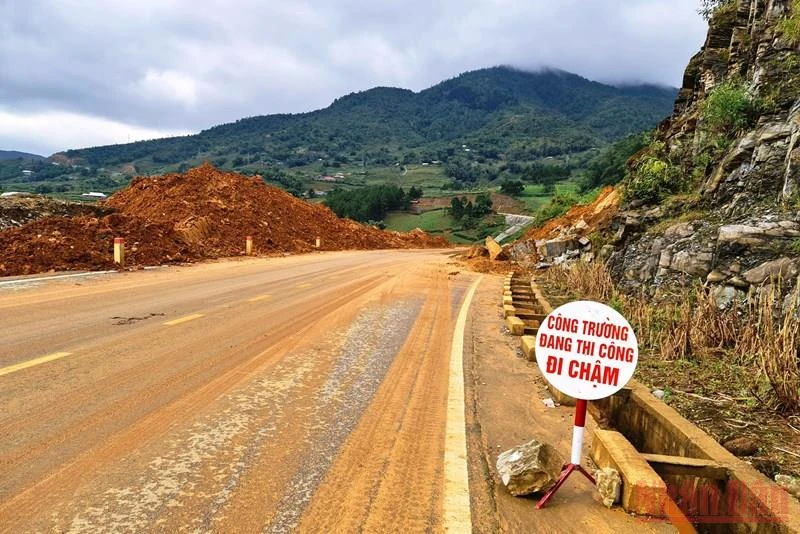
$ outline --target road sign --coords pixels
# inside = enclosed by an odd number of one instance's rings
[[[535,350],[537,362],[544,377],[556,389],[576,399],[593,400],[609,397],[621,389],[633,376],[638,360],[638,346],[635,334],[627,320],[613,308],[600,303],[588,301],[579,301],[566,304],[553,311],[542,323],[537,333]]]
[[[594,479],[581,465],[584,431],[588,400],[595,400],[611,396],[622,388],[633,376],[638,360],[638,344],[634,333],[627,320],[613,308],[600,303],[589,301],[578,301],[563,305],[548,315],[538,329],[535,348],[537,362],[544,377],[553,387],[577,400],[574,422],[572,446],[570,463],[565,467],[558,481],[537,504],[537,508],[543,507],[572,473],[578,471],[594,484]]]

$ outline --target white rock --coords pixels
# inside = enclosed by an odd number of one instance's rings
[[[549,444],[532,441],[500,454],[496,463],[498,474],[510,493],[515,496],[521,496],[546,491],[554,485],[559,478],[565,459]]]

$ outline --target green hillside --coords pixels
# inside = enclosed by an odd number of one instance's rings
[[[37,160],[41,160],[46,159],[44,156],[28,153],[16,151],[12,151],[0,150],[0,160],[11,160],[18,159]]]
[[[618,88],[587,80],[579,76],[555,70],[533,73],[502,67],[469,72],[417,93],[402,89],[380,87],[338,98],[327,108],[303,114],[258,116],[214,127],[190,136],[66,151],[50,157],[61,166],[38,167],[22,181],[16,171],[0,172],[0,181],[24,189],[40,188],[45,190],[112,189],[125,185],[132,175],[182,170],[209,160],[219,167],[264,175],[265,179],[297,192],[330,188],[314,181],[322,175],[346,174],[345,185],[355,186],[385,180],[403,183],[404,165],[435,164],[434,184],[449,183],[454,179],[466,186],[514,177],[528,178],[545,163],[579,167],[596,154],[597,149],[627,134],[652,128],[671,111],[676,90],[651,86]]]

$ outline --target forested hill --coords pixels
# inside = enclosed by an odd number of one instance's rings
[[[176,169],[209,160],[222,167],[239,168],[253,163],[282,165],[286,168],[303,166],[321,159],[342,164],[357,161],[386,166],[397,162],[445,161],[464,145],[485,158],[524,161],[584,151],[630,133],[652,128],[671,112],[677,90],[652,86],[614,87],[590,81],[576,75],[554,70],[531,73],[504,67],[497,67],[466,73],[418,93],[403,89],[376,88],[338,98],[328,108],[308,113],[251,117],[205,130],[197,135],[69,151],[56,155],[60,160],[65,156],[73,164],[120,169],[129,172],[143,173]]]
[[[0,160],[20,159],[35,160],[43,160],[46,158],[39,155],[16,151],[12,151],[0,150]]]

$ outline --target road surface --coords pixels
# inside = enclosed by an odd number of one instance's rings
[[[454,322],[471,279],[450,280],[447,255],[440,252],[360,252],[220,263],[107,276],[99,279],[61,279],[32,288],[2,287],[0,300],[3,335],[0,374],[0,531],[118,532],[127,531],[316,532],[388,531],[402,524],[410,531],[440,530],[443,526],[443,483],[449,363]]]
[[[143,271],[0,284],[0,500],[0,532],[268,532],[578,532],[663,532],[662,525],[643,524],[621,512],[607,512],[587,484],[567,484],[547,510],[536,511],[531,500],[510,497],[497,479],[493,464],[499,452],[534,437],[568,448],[569,412],[542,411],[527,363],[515,357],[516,341],[503,334],[498,309],[502,278],[458,271],[446,251],[384,251],[316,254],[275,259],[247,259]]]

